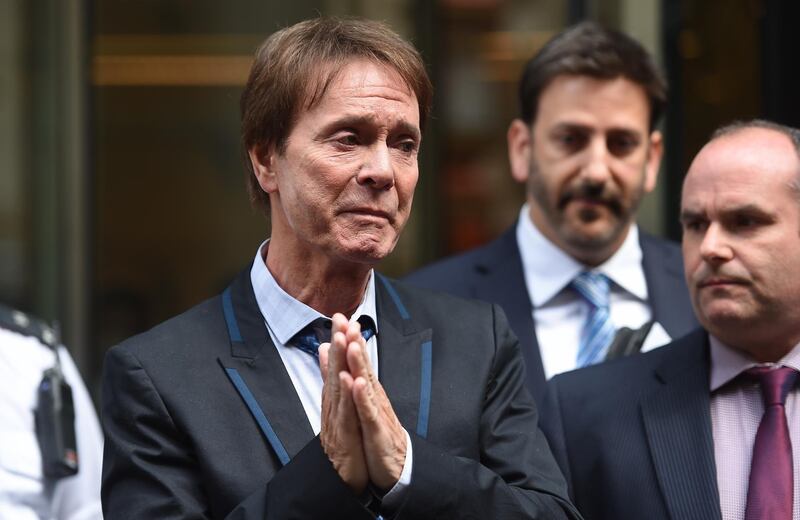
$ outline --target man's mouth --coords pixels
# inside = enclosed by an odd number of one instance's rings
[[[343,213],[347,213],[355,215],[362,217],[371,217],[376,219],[380,219],[384,220],[391,221],[391,215],[387,212],[383,210],[375,208],[363,207],[358,207],[356,208],[351,208],[344,211]]]
[[[714,277],[706,278],[697,283],[697,288],[716,287],[721,287],[733,285],[745,285],[745,281],[737,278],[723,277]]]
[[[570,202],[578,203],[587,206],[592,207],[609,206],[608,201],[602,200],[603,199],[580,197],[575,197],[568,200],[568,204]]]
[[[601,208],[605,208],[615,215],[619,215],[623,212],[620,202],[615,198],[594,197],[577,194],[567,194],[560,200],[559,207],[563,210],[571,203],[575,203],[580,209],[587,209],[596,210]]]

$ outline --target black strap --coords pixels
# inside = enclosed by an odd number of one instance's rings
[[[605,359],[609,360],[633,354],[640,352],[644,342],[654,323],[651,319],[638,329],[633,330],[629,328],[625,327],[618,329],[611,345],[610,345]]]

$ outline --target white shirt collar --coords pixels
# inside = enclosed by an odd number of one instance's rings
[[[258,247],[251,270],[251,279],[257,303],[264,319],[277,340],[284,345],[300,330],[314,320],[320,317],[330,318],[322,314],[291,296],[280,287],[266,266],[263,253],[266,249],[269,239]],[[365,315],[373,319],[377,333],[378,324],[375,299],[374,271],[371,270],[363,299],[352,316],[359,317]]]
[[[545,237],[536,227],[530,219],[529,205],[525,203],[521,209],[516,231],[517,238],[529,292],[534,307],[539,307],[545,304],[564,289],[579,273],[588,268],[577,261]],[[647,285],[641,263],[642,255],[637,226],[633,223],[621,247],[604,263],[593,270],[604,274],[619,287],[643,301],[647,301],[648,295]]]

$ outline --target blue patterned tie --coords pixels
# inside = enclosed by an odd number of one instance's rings
[[[583,367],[603,361],[615,334],[615,330],[610,318],[609,304],[610,296],[609,280],[605,275],[592,272],[583,272],[574,279],[571,285],[587,302],[589,307],[589,314],[582,331],[577,358],[577,367]]]
[[[295,347],[319,360],[318,349],[321,343],[330,342],[331,332],[331,320],[324,318],[317,318],[301,330],[287,342],[287,345]],[[376,334],[374,323],[369,316],[363,315],[357,319],[361,325],[361,334],[367,341]]]

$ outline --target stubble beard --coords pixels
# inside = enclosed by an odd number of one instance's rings
[[[547,187],[541,180],[541,174],[535,160],[531,160],[527,186],[528,192],[556,237],[571,250],[580,252],[582,257],[592,257],[616,244],[627,231],[632,223],[644,194],[644,171],[642,175],[642,180],[629,206],[624,205],[621,194],[608,193],[604,187],[584,184],[572,187],[559,196],[556,203],[548,195]],[[572,199],[577,196],[592,199],[602,204],[605,210],[586,208],[578,212],[577,219],[569,219],[566,214],[567,207]],[[608,219],[613,219],[604,230],[594,231],[587,229],[593,222],[603,217],[604,212]]]

